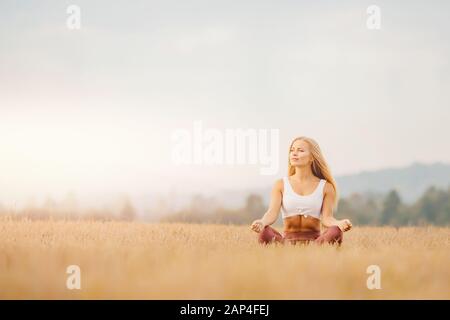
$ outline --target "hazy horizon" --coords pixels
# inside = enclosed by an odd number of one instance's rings
[[[229,208],[239,208],[245,205],[245,199],[251,194],[260,195],[267,207],[271,189],[274,181],[284,175],[273,177],[273,181],[266,184],[252,187],[222,188],[212,188],[196,190],[188,190],[181,188],[171,188],[167,190],[146,191],[130,193],[129,190],[101,191],[90,193],[79,190],[70,189],[56,193],[46,193],[24,194],[10,198],[4,197],[4,192],[0,201],[0,207],[15,210],[20,210],[30,206],[36,208],[48,205],[53,205],[63,209],[68,203],[74,210],[97,209],[108,208],[108,210],[115,210],[121,207],[126,199],[130,200],[132,204],[140,215],[147,216],[150,212],[154,214],[157,207],[161,205],[172,210],[186,208],[196,196],[201,196],[204,200],[216,202]],[[388,167],[377,170],[363,170],[353,174],[335,175],[341,197],[345,198],[355,191],[342,189],[342,179],[353,179],[362,174],[371,174],[384,171],[410,169],[419,167],[426,168],[430,166],[443,165],[450,168],[450,163],[436,162],[430,164],[415,162],[407,166],[393,167]],[[426,188],[422,185],[419,189],[424,189],[416,193],[407,195],[399,189],[395,188],[400,194],[402,201],[409,204],[417,200]],[[383,196],[391,189],[381,192],[377,190],[379,186],[374,185],[369,189],[359,189],[358,193],[364,196],[369,194]],[[426,185],[429,187],[434,186],[441,190],[447,189],[442,183],[442,178]],[[450,188],[450,180],[447,187]],[[429,176],[428,180],[433,177]]]

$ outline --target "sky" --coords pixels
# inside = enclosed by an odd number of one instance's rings
[[[384,168],[406,166],[414,162],[450,162],[450,149],[448,145],[450,112],[450,3],[445,1],[274,1],[172,1],[19,1],[2,0],[0,6],[0,203],[43,194],[62,195],[69,191],[93,195],[108,192],[127,192],[131,194],[154,192],[205,192],[213,190],[249,188],[270,185],[286,173],[287,151],[291,140],[298,136],[310,136],[318,142],[333,174],[340,175]],[[183,129],[193,137],[196,123],[222,137],[227,130],[249,129],[255,132],[278,130],[278,146],[272,149],[279,165],[272,175],[261,175],[261,164],[207,165],[191,164],[175,165],[172,152],[181,145],[173,139],[173,133]],[[380,30],[367,28],[367,7],[377,5],[380,10]],[[77,5],[80,9],[81,29],[68,29],[68,5]]]

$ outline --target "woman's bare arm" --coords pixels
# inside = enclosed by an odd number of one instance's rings
[[[277,219],[281,208],[282,199],[283,185],[283,181],[284,180],[280,179],[275,182],[275,183],[272,189],[270,202],[269,207],[265,214],[264,215],[261,220],[263,220],[265,225],[270,225],[274,223]]]
[[[251,229],[259,233],[266,225],[270,225],[274,223],[277,219],[281,208],[282,199],[283,185],[283,180],[279,178],[275,183],[272,189],[271,194],[270,204],[268,209],[261,219],[258,219],[253,222],[251,226]]]
[[[326,227],[337,226],[343,231],[347,231],[352,227],[351,223],[348,219],[338,220],[334,218],[333,214],[333,210],[336,194],[334,188],[328,181],[324,188],[324,198],[322,208],[322,224]]]

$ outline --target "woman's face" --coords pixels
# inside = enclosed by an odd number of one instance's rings
[[[313,159],[308,143],[302,140],[296,140],[292,145],[289,156],[290,162],[292,166],[303,166],[310,165]]]

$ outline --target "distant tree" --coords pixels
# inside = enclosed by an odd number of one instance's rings
[[[242,217],[244,221],[242,222],[250,222],[261,217],[264,213],[265,209],[265,204],[264,206],[263,198],[259,195],[254,194],[250,194],[246,199],[245,212],[245,217]]]
[[[74,218],[78,216],[79,214],[79,209],[77,199],[75,192],[71,191],[66,194],[66,195],[61,204],[62,212],[66,217],[67,218]]]
[[[379,206],[372,196],[363,195],[361,194],[354,193],[349,196],[345,198],[340,198],[337,210],[336,209],[335,218],[340,219],[346,218],[351,220],[353,224],[360,225],[367,225],[374,224],[374,222],[378,220],[381,209],[380,210]]]
[[[131,201],[128,197],[125,197],[122,207],[120,211],[120,219],[122,220],[131,221],[135,220],[136,216],[136,211]]]
[[[379,206],[375,200],[371,198],[369,198],[366,203],[366,209],[363,216],[364,218],[364,223],[367,224],[374,224],[377,219],[379,218],[380,210]]]
[[[434,187],[429,187],[418,201],[416,207],[416,215],[418,216],[418,220],[424,222],[432,224],[444,225],[450,223],[450,189],[446,191],[440,190]]]
[[[380,222],[381,225],[392,224],[394,221],[398,216],[400,214],[401,200],[396,190],[392,190],[387,195],[383,204],[383,208],[381,213]]]
[[[51,212],[55,211],[57,207],[57,203],[56,202],[52,197],[48,195],[45,200],[42,207],[45,210],[51,211]]]
[[[334,214],[336,218],[342,218],[344,217],[351,220],[352,222],[356,224],[360,224],[361,222],[358,216],[353,208],[352,204],[350,200],[345,198],[340,198],[338,205],[338,207],[335,214]]]
[[[444,202],[442,210],[441,209],[439,217],[437,222],[443,225],[450,225],[450,187],[449,187],[445,195],[445,202]]]
[[[205,215],[210,214],[215,211],[218,207],[217,200],[213,197],[206,197],[200,194],[196,194],[191,198],[190,207],[190,211],[193,213],[201,215]]]
[[[384,196],[380,194],[353,194],[345,198],[341,198],[336,213],[336,218],[349,218],[356,225],[390,225],[398,227],[405,225],[415,225],[429,223],[440,225],[450,225],[450,187],[446,190],[440,190],[432,187],[427,190],[418,201],[411,205],[403,204],[398,192],[393,190]],[[170,221],[200,223],[246,224],[255,219],[262,217],[266,209],[261,196],[254,194],[249,194],[246,199],[245,204],[242,208],[233,209],[221,206],[214,208],[214,201],[197,195],[187,208],[178,211],[165,216],[163,221]],[[282,224],[281,214],[275,224]]]

